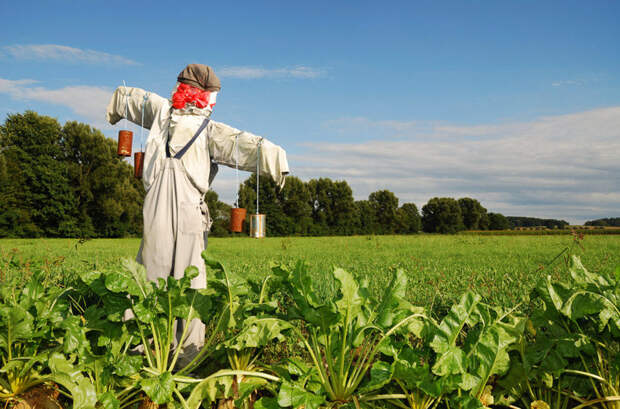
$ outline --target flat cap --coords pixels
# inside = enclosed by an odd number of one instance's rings
[[[177,81],[183,83],[187,84],[205,91],[218,91],[222,88],[219,79],[212,68],[203,64],[189,64],[182,70],[178,76]]]

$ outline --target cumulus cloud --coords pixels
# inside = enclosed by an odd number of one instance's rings
[[[412,201],[420,206],[433,196],[463,197],[467,196],[477,198],[490,210],[509,215],[523,215],[539,217],[560,217],[572,222],[579,222],[598,217],[619,216],[620,202],[620,106],[583,112],[542,118],[530,122],[468,126],[426,123],[404,122],[399,125],[392,121],[377,121],[374,126],[386,135],[395,134],[399,137],[364,140],[353,143],[309,143],[302,145],[307,149],[305,153],[289,156],[295,173],[305,179],[323,177],[348,180],[357,199],[365,199],[370,192],[380,189],[391,189],[403,202]],[[374,122],[363,118],[353,118],[348,129],[346,119],[328,123],[328,128],[340,123],[339,130],[356,129],[364,121],[368,124]]]
[[[281,68],[274,68],[270,69],[250,66],[240,66],[222,67],[217,70],[218,76],[231,78],[248,79],[271,78],[289,78],[308,79],[320,77],[325,74],[325,70],[317,68],[309,67],[300,65],[300,66]]]
[[[12,45],[1,47],[4,54],[16,59],[31,60],[57,60],[75,63],[102,64],[131,65],[139,65],[139,63],[124,57],[103,52],[87,49],[81,49],[62,45],[52,44],[33,44],[29,45]]]
[[[7,94],[16,99],[41,101],[68,107],[77,114],[90,121],[91,124],[98,127],[106,127],[103,119],[104,113],[112,91],[106,88],[90,86],[72,86],[56,89],[50,89],[34,85],[38,82],[30,79],[14,80],[9,80],[0,78],[0,93]]]

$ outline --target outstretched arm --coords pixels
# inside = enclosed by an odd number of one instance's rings
[[[256,171],[258,161],[261,174],[270,175],[280,188],[284,186],[285,176],[289,173],[289,169],[285,151],[280,147],[261,137],[248,132],[239,130],[222,123],[211,121],[209,125],[209,148],[211,161],[234,168],[238,165],[239,169],[246,171]]]
[[[157,113],[164,104],[169,103],[166,99],[156,94],[148,92],[139,88],[119,86],[115,91],[107,107],[106,116],[107,121],[111,124],[115,124],[124,118],[138,125],[142,125],[142,107],[144,103],[144,128],[150,129]]]

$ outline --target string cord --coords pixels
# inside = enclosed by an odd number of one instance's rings
[[[127,89],[125,80],[123,80],[123,85],[125,93],[124,92],[125,96],[125,120],[126,128],[128,128],[128,94],[129,96]]]
[[[143,135],[144,129],[144,121],[145,105],[149,97],[148,93],[144,95],[141,110],[141,119],[140,140],[141,152],[143,152],[144,151],[143,146],[144,139]]]
[[[263,140],[263,138],[259,138],[261,139],[258,141],[257,150],[257,162],[256,183],[256,213],[258,216],[259,212],[259,185],[260,163],[260,151]]]
[[[235,137],[236,158],[236,180],[237,194],[235,206],[237,208],[239,208],[239,193],[240,189],[239,180],[239,170],[238,166],[239,158],[239,149],[238,138],[239,134],[236,134]]]

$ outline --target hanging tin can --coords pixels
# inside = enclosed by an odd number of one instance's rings
[[[141,179],[142,178],[143,170],[144,152],[135,152],[134,155],[134,176],[139,179]]]
[[[264,238],[266,235],[266,214],[254,214],[250,216],[250,237],[257,238]]]
[[[118,144],[117,155],[120,156],[127,156],[127,157],[131,156],[132,148],[132,144],[133,132],[126,130],[120,130],[118,136]]]
[[[243,222],[246,216],[246,208],[231,208],[230,227],[231,232],[242,232],[243,228]]]

